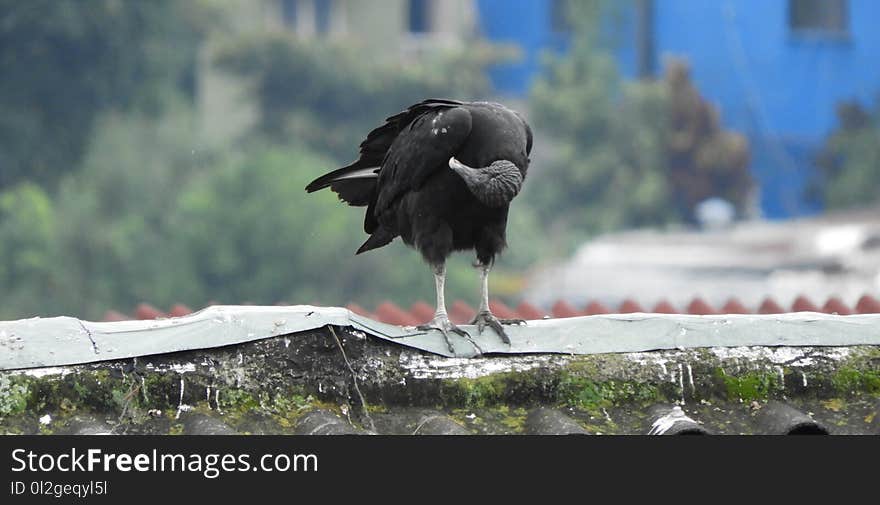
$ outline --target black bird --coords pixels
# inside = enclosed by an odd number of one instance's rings
[[[475,250],[481,277],[481,299],[478,314],[470,324],[476,324],[481,334],[487,324],[509,345],[509,338],[501,325],[520,321],[501,321],[490,312],[488,301],[488,275],[496,257],[506,246],[506,227],[510,202],[519,193],[527,172],[532,144],[532,130],[519,114],[498,103],[428,99],[388,118],[384,124],[371,131],[360,145],[360,155],[357,161],[318,178],[305,187],[309,193],[328,187],[351,206],[367,206],[363,230],[370,236],[358,250],[357,254],[386,245],[399,235],[407,245],[418,250],[434,272],[437,302],[434,320],[419,329],[440,329],[450,350],[454,352],[448,332],[454,332],[470,340],[469,335],[449,321],[444,300],[445,262],[453,251]]]

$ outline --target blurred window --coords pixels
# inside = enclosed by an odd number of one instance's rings
[[[315,25],[317,33],[322,34],[328,33],[330,29],[330,23],[333,4],[333,0],[315,0]]]
[[[430,31],[430,10],[431,4],[430,0],[409,0],[409,31],[413,33],[426,33]]]
[[[281,0],[281,8],[282,20],[285,26],[295,30],[297,23],[297,6],[298,0]]]
[[[838,32],[844,33],[848,32],[848,0],[789,0],[789,27],[793,30],[800,30]]]
[[[551,0],[550,5],[550,15],[551,31],[558,33],[564,33],[571,30],[571,24],[567,17],[568,11],[567,0]]]

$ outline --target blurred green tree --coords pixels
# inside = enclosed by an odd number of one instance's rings
[[[4,317],[65,314],[96,318],[111,308],[126,310],[143,300],[163,307],[181,301],[197,307],[210,302],[374,303],[389,298],[404,303],[431,295],[431,277],[418,255],[397,242],[376,255],[353,256],[365,236],[360,232],[364,211],[340,207],[333,194],[308,195],[302,190],[308,181],[353,156],[362,137],[388,115],[426,96],[479,96],[489,89],[483,68],[496,54],[489,48],[426,54],[420,62],[368,62],[357,49],[298,42],[280,35],[236,39],[220,63],[251,80],[262,115],[258,129],[241,142],[223,146],[205,146],[186,82],[199,34],[198,5],[160,0],[149,4],[108,0],[51,2],[36,0],[29,9],[10,2],[0,36],[11,45],[0,48],[0,67],[16,76],[0,85],[0,143],[22,149],[0,149],[4,212],[0,218],[0,239],[7,243],[1,280],[17,295],[4,298]],[[476,297],[477,278],[464,255],[450,266],[449,290]],[[493,280],[501,293],[514,293],[521,283],[519,274],[505,275],[502,264]],[[23,177],[44,184],[8,186]],[[36,60],[23,63],[19,55],[32,51]],[[54,8],[61,13],[56,21],[43,14]],[[515,221],[531,227],[535,222],[523,216]],[[524,256],[512,256],[516,264],[528,264]],[[37,34],[32,42],[23,37],[29,30]],[[179,34],[192,22],[192,33]]]
[[[218,51],[217,63],[220,69],[245,79],[251,84],[260,114],[258,133],[279,144],[294,139],[340,160],[356,157],[357,147],[367,133],[390,115],[428,97],[469,99],[486,96],[491,89],[484,69],[491,63],[511,56],[508,50],[476,41],[463,48],[429,51],[417,62],[407,62],[397,58],[382,58],[354,46],[340,45],[325,41],[303,41],[290,34],[272,33],[242,36],[229,42]]]
[[[880,202],[880,110],[871,112],[856,102],[843,102],[837,106],[838,126],[829,136],[817,160],[820,171],[821,181],[814,185],[813,191],[819,193],[826,206],[831,209],[852,207]]]
[[[163,302],[174,299],[178,276],[187,274],[180,265],[186,261],[178,244],[188,229],[174,229],[169,224],[181,191],[199,174],[210,170],[220,155],[202,149],[197,140],[191,111],[181,106],[160,119],[129,114],[107,114],[99,121],[80,170],[66,175],[59,181],[55,203],[57,228],[53,240],[55,250],[54,263],[50,265],[62,303],[55,306],[42,304],[38,307],[45,313],[62,313],[97,317],[110,308],[128,308],[140,301]]]
[[[305,194],[303,187],[334,164],[329,158],[315,154],[307,148],[292,146],[281,148],[256,144],[249,147],[247,156],[229,160],[186,187],[170,220],[170,228],[177,231],[173,239],[180,254],[174,294],[197,307],[212,300],[228,303],[246,302],[270,304],[281,302],[341,305],[355,300],[363,304],[374,304],[389,298],[405,304],[431,295],[432,278],[420,256],[397,242],[377,252],[356,256],[355,251],[367,237],[362,231],[363,209],[344,209],[332,193]],[[473,297],[476,304],[477,276],[463,256],[451,267],[450,289]]]
[[[669,60],[665,79],[628,82],[621,79],[607,47],[612,43],[600,29],[600,21],[614,15],[619,5],[600,0],[567,3],[572,31],[571,45],[566,54],[548,57],[545,74],[534,85],[531,95],[531,115],[552,151],[545,165],[541,185],[524,190],[529,202],[545,223],[552,223],[552,236],[571,246],[590,235],[623,228],[655,226],[693,220],[694,206],[704,199],[715,196],[726,198],[740,209],[744,207],[751,185],[748,169],[748,144],[742,135],[721,130],[717,111],[703,99],[691,83],[685,63]]]
[[[749,169],[750,154],[747,138],[738,132],[727,131],[722,128],[718,109],[703,98],[692,82],[688,64],[682,60],[670,58],[667,63],[664,81],[669,98],[667,124],[662,127],[667,133],[664,146],[666,153],[666,173],[672,188],[672,196],[680,214],[686,220],[694,222],[694,210],[697,204],[710,197],[720,197],[735,205],[741,216],[745,211],[753,184]]]
[[[551,144],[553,151],[546,163],[539,187],[525,189],[530,201],[545,223],[553,223],[555,234],[571,242],[578,242],[588,235],[629,226],[647,226],[665,223],[675,219],[675,209],[670,205],[671,187],[662,170],[664,163],[664,125],[668,123],[668,97],[665,88],[657,83],[624,83],[619,77],[611,54],[601,49],[602,35],[598,30],[600,19],[607,18],[609,4],[600,0],[567,3],[572,31],[571,45],[566,54],[548,57],[544,76],[537,81],[532,89],[530,111],[536,127]]]
[[[96,118],[104,111],[114,109],[155,113],[162,110],[168,94],[194,93],[196,51],[214,10],[210,2],[199,0],[182,2],[173,0],[132,1],[120,0],[0,0],[0,104],[0,189],[24,178],[41,183],[55,183],[59,175],[75,169],[84,153]]]
[[[52,305],[58,299],[55,276],[56,272],[54,240],[56,229],[55,211],[49,197],[41,187],[29,182],[23,182],[0,192],[0,235],[2,242],[0,249],[0,283],[3,287],[3,303],[0,307],[0,316],[17,318],[26,315],[37,315],[20,311],[22,307],[38,307],[44,302]]]

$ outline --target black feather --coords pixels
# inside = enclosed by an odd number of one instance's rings
[[[305,188],[310,192],[329,187],[343,200],[354,206],[367,206],[364,228],[371,237],[359,248],[358,253],[384,246],[399,236],[409,245],[419,250],[427,261],[433,264],[441,263],[455,250],[475,249],[479,262],[489,265],[506,245],[505,232],[510,199],[517,194],[527,171],[532,143],[532,130],[519,114],[495,103],[431,99],[413,105],[401,112],[387,118],[384,124],[371,131],[360,145],[360,156],[355,162],[317,178]],[[448,166],[451,156],[470,167],[488,172],[466,180]],[[518,169],[520,178],[509,170]],[[498,167],[505,169],[492,176]]]

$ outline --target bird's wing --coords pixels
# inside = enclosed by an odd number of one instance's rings
[[[385,123],[371,131],[359,146],[359,158],[350,164],[318,177],[306,187],[306,191],[313,192],[328,187],[338,194],[339,198],[355,206],[366,206],[374,199],[379,169],[382,165],[391,147],[401,132],[420,116],[431,111],[444,110],[462,105],[459,101],[443,99],[428,99],[415,104],[396,114],[386,118]]]
[[[448,170],[448,160],[455,155],[470,133],[471,129],[471,115],[465,108],[459,107],[433,107],[415,118],[398,134],[383,160],[378,179],[378,197],[374,212],[381,213],[386,209],[398,198],[406,192],[418,190],[430,176],[439,170]]]

